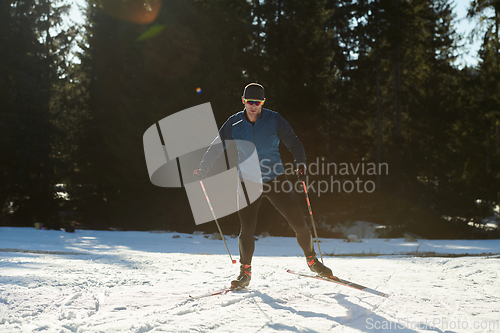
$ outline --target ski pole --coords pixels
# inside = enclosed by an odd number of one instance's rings
[[[228,253],[233,264],[237,263],[236,262],[236,260],[232,259],[230,252],[219,224],[214,212],[214,210],[212,206],[205,188],[203,183],[200,179],[200,183],[206,199],[210,209],[213,217],[218,229],[222,239],[223,240]]]
[[[318,248],[322,263],[323,263],[323,259],[322,254],[320,247],[318,236],[316,228],[312,210],[306,186],[305,181],[302,181],[302,183],[308,207],[308,209],[310,216],[314,232]]]

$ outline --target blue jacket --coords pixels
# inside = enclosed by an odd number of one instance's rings
[[[251,142],[255,145],[259,159],[263,182],[267,182],[275,178],[284,173],[284,169],[279,152],[279,144],[282,140],[293,156],[296,164],[306,164],[306,160],[305,151],[303,145],[294,132],[290,124],[279,113],[263,108],[262,111],[254,125],[247,118],[245,109],[231,116],[224,124],[219,131],[219,135],[212,143],[205,154],[199,167],[210,171],[215,161],[232,142],[236,142],[238,153],[238,160],[240,164],[248,158],[249,153],[247,149],[241,145],[239,140],[247,141]],[[213,143],[220,142],[219,137],[222,141],[223,145],[218,145]],[[226,146],[226,140],[235,140],[230,142]]]

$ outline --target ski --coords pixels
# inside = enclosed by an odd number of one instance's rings
[[[289,269],[287,272],[296,275],[304,277],[312,278],[320,280],[334,283],[345,286],[365,292],[369,293],[386,298],[390,297],[391,295],[357,284],[353,282],[338,278],[338,281],[333,279],[325,278],[322,277],[317,275],[308,274],[297,272],[294,271]]]
[[[228,287],[219,290],[203,294],[194,296],[190,295],[188,296],[192,299],[198,299],[213,296],[219,295],[223,295],[233,291],[239,291],[245,288],[233,287]]]

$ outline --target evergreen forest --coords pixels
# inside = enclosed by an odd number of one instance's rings
[[[428,238],[468,239],[500,238],[498,228],[486,228],[487,221],[497,221],[500,193],[500,0],[471,0],[467,16],[476,27],[470,36],[459,35],[453,0],[86,0],[81,8],[84,24],[68,24],[69,2],[58,0],[1,0],[0,11],[0,226],[32,227],[36,221],[49,228],[83,228],[105,230],[168,230],[180,232],[217,232],[215,223],[195,225],[185,189],[156,187],[150,182],[144,154],[143,137],[145,130],[168,115],[210,101],[219,128],[231,115],[242,110],[241,95],[246,84],[257,81],[266,88],[266,107],[281,114],[289,122],[304,145],[309,166],[310,198],[320,237],[338,237],[334,227],[360,220],[384,225],[381,237],[401,237],[407,231]],[[293,236],[293,230],[269,202],[263,201],[256,233],[266,231],[275,236]],[[476,65],[460,65],[457,59],[466,52],[467,37],[481,42]],[[240,226],[237,213],[219,219],[225,234],[237,234]],[[292,154],[281,144],[281,157],[286,166],[293,163]],[[299,193],[306,219],[308,215],[305,197]],[[329,173],[312,171],[329,165]],[[329,190],[320,193],[320,184],[329,185]]]

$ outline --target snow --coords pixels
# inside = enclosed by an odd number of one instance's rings
[[[238,273],[239,265],[232,265],[222,240],[209,240],[203,236],[172,233],[124,232],[78,230],[74,233],[23,228],[0,228],[0,332],[303,332],[500,332],[500,296],[499,267],[500,240],[421,240],[417,243],[408,243],[401,239],[370,239],[357,243],[348,243],[338,239],[321,239],[322,252],[336,255],[323,257],[325,262],[339,277],[394,295],[387,299],[330,283],[288,274],[285,269],[308,272],[305,262],[295,238],[273,237],[259,239],[256,243],[252,281],[249,290],[194,300],[187,295],[199,295],[225,287]],[[238,254],[237,238],[225,237],[234,259]],[[432,254],[453,254],[462,255],[468,253],[477,256],[441,257]]]

